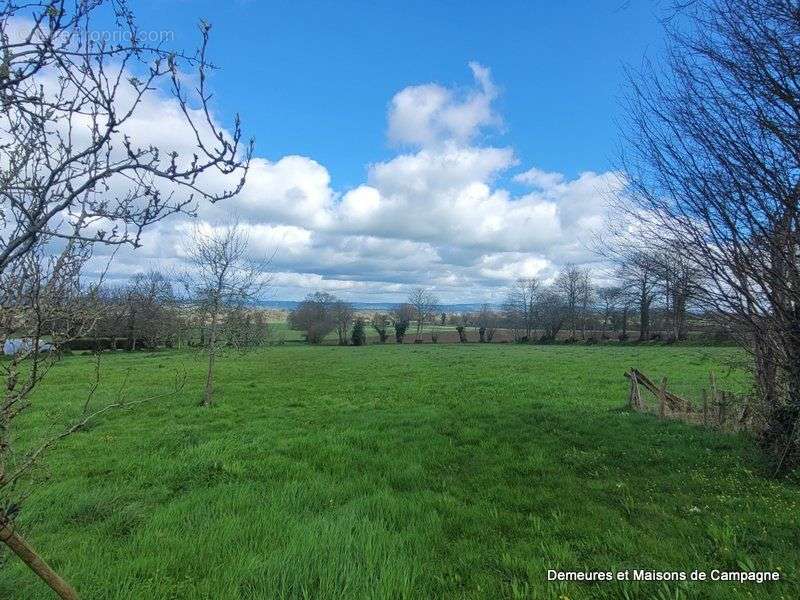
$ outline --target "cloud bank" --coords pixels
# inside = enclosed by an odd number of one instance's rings
[[[488,68],[470,62],[473,82],[469,89],[457,90],[430,83],[402,88],[388,103],[387,139],[399,149],[393,159],[368,165],[366,180],[353,189],[333,190],[329,170],[311,157],[292,155],[273,161],[258,156],[253,160],[246,185],[239,197],[217,205],[201,206],[197,219],[213,225],[236,217],[249,231],[253,256],[272,256],[274,298],[295,300],[318,288],[358,301],[395,301],[403,299],[410,287],[420,285],[435,289],[445,302],[499,301],[506,286],[519,276],[549,277],[565,262],[585,262],[593,259],[587,247],[593,230],[603,224],[607,194],[621,190],[623,181],[616,172],[584,172],[574,179],[520,164],[512,148],[481,144],[486,133],[502,126],[503,122],[492,106],[499,93]],[[190,220],[178,217],[158,224],[147,232],[142,249],[118,253],[112,277],[120,280],[146,268],[181,269]],[[175,107],[170,99],[162,98],[148,102],[141,136],[169,132],[168,145],[190,155],[194,139],[174,123]],[[209,181],[208,185],[224,186],[224,182]]]

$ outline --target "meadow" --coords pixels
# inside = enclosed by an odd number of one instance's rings
[[[121,388],[131,400],[168,390],[177,370],[187,374],[187,385],[176,395],[109,415],[50,451],[19,524],[50,563],[68,578],[84,599],[145,599],[558,598],[572,600],[602,598],[719,598],[800,598],[798,565],[800,485],[770,478],[750,438],[627,412],[625,370],[633,365],[687,388],[703,385],[711,368],[717,371],[722,387],[746,387],[747,375],[734,366],[739,357],[733,348],[429,344],[352,347],[285,345],[225,355],[219,363],[216,406],[200,408],[203,363],[196,353],[177,351],[105,355],[96,402],[114,399]],[[783,580],[764,584],[619,582],[588,584],[547,581],[547,570],[779,570]],[[76,354],[58,363],[35,396],[39,407],[25,418],[27,431],[43,431],[54,415],[74,410],[87,393],[92,361]],[[16,558],[5,555],[0,571],[0,598],[50,599],[50,592]]]

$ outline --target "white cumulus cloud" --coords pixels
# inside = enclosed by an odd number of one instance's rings
[[[501,298],[504,287],[520,276],[550,278],[563,262],[593,260],[587,247],[593,230],[602,225],[608,194],[621,190],[624,183],[618,173],[586,171],[573,178],[531,167],[514,176],[521,163],[512,148],[480,144],[481,131],[502,124],[492,105],[499,93],[488,68],[470,62],[474,85],[469,89],[452,89],[433,83],[407,87],[392,97],[388,117],[388,138],[406,149],[388,160],[368,165],[365,181],[351,189],[333,190],[329,170],[311,157],[292,155],[272,160],[254,157],[245,187],[239,197],[213,205],[201,205],[197,218],[204,223],[223,223],[235,216],[249,231],[252,257],[272,256],[274,297],[293,300],[319,288],[354,299],[401,300],[410,286],[433,286],[445,301],[478,301]],[[146,232],[143,249],[119,251],[112,276],[120,280],[149,267],[178,270],[185,266],[183,247],[193,226],[189,219],[178,217],[158,224]],[[180,127],[169,99],[153,96],[140,117],[148,126],[142,137],[169,130],[168,145],[184,150],[193,146],[192,132]],[[516,193],[503,184],[510,180],[528,188]],[[209,183],[220,188],[226,184],[220,175]]]

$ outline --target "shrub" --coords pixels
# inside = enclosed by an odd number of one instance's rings
[[[394,323],[395,335],[396,343],[401,344],[403,343],[404,337],[407,329],[410,323],[406,321],[398,321]]]
[[[354,325],[351,337],[352,344],[355,346],[359,346],[366,345],[366,336],[365,331],[364,322],[362,318],[357,318]]]

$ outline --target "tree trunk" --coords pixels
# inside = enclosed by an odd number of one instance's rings
[[[770,400],[776,404],[772,405],[764,438],[764,442],[771,448],[777,458],[776,473],[788,473],[800,464],[800,321],[796,321],[786,334],[785,345],[787,363],[786,372],[785,402],[779,397]],[[769,365],[764,365],[770,375]],[[775,396],[779,395],[776,389]]]
[[[677,328],[677,340],[683,340],[687,338],[686,321],[687,321],[686,312],[686,305],[687,303],[686,296],[682,294],[677,305],[677,319],[678,323]]]
[[[622,334],[624,338],[627,338],[628,332],[628,316],[629,310],[627,306],[623,311],[622,324]]]
[[[576,313],[576,309],[574,305],[570,306],[571,320],[571,337],[574,341],[577,337],[577,324],[576,320],[577,316]]]
[[[9,524],[0,521],[0,539],[32,570],[63,600],[78,600],[78,596],[74,589],[53,570],[24,539],[17,534]]]
[[[643,295],[640,301],[640,341],[648,340],[650,325],[650,303],[646,296]]]
[[[135,311],[131,310],[128,315],[127,324],[127,347],[128,351],[135,351],[136,342],[135,335]]]

